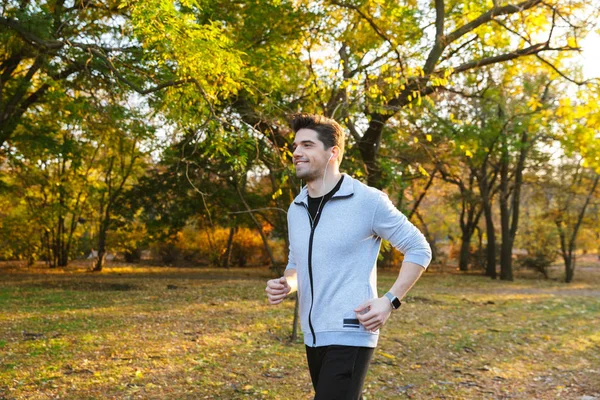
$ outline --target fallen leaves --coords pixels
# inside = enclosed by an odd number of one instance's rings
[[[0,398],[37,397],[41,392],[56,397],[175,398],[288,399],[291,387],[296,399],[311,399],[313,394],[302,341],[289,344],[293,308],[293,301],[274,307],[265,303],[263,275],[247,276],[247,270],[237,272],[245,279],[232,279],[232,270],[219,279],[212,270],[210,279],[204,279],[205,271],[146,271],[139,275],[132,269],[118,275],[105,272],[96,283],[105,290],[76,290],[78,274],[61,278],[61,282],[44,287],[44,280],[53,280],[53,274],[31,275],[39,281],[26,297],[15,295],[21,283],[11,282],[10,274],[0,286],[9,293],[0,304],[4,314],[0,322]],[[600,308],[600,301],[595,297],[574,298],[522,293],[510,293],[508,284],[487,281],[473,276],[426,275],[410,293],[407,306],[389,322],[382,334],[367,379],[370,385],[365,396],[370,399],[396,399],[401,396],[419,399],[440,398],[495,398],[506,397],[552,399],[558,395],[571,398],[587,394],[598,372],[589,365],[599,365],[600,357],[595,350],[600,340],[589,322]],[[396,276],[381,271],[379,278],[380,289],[391,286]],[[490,294],[487,284],[506,293]],[[119,290],[120,285],[130,285],[137,290]],[[547,369],[548,360],[562,369]]]

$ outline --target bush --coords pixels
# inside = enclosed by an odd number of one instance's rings
[[[230,227],[217,227],[208,231],[199,229],[192,225],[188,225],[176,234],[172,239],[162,242],[156,242],[151,245],[152,254],[165,264],[177,264],[181,263],[197,265],[210,265],[219,267],[224,265],[228,241],[230,233]],[[261,237],[257,230],[244,227],[238,227],[234,234],[230,258],[230,265],[242,267],[250,265],[264,265],[269,264],[270,260],[266,251]],[[279,261],[287,258],[287,250],[282,240],[269,240],[274,256]]]
[[[42,257],[43,250],[41,240],[41,232],[43,232],[43,227],[39,226],[37,221],[32,221],[27,215],[23,208],[15,208],[11,209],[5,204],[0,204],[8,213],[0,214],[0,261],[7,260],[27,260],[30,265],[35,261]]]
[[[534,270],[542,273],[545,278],[548,279],[548,267],[553,263],[556,258],[558,253],[556,250],[552,251],[539,250],[524,256],[517,257],[517,262],[520,266]]]
[[[527,255],[519,256],[516,261],[517,265],[540,272],[547,280],[548,276],[548,268],[555,260],[558,255],[558,235],[555,228],[550,221],[541,218],[535,219],[531,218],[524,228],[520,236],[517,244],[528,253]]]
[[[108,247],[113,251],[123,254],[125,261],[131,263],[140,262],[141,258],[141,251],[144,246],[147,245],[148,233],[145,225],[140,220],[135,220],[114,230],[110,231],[108,238]]]
[[[476,242],[477,238],[474,234],[471,240],[472,240],[469,246],[469,270],[473,267],[477,269],[485,269],[487,257],[487,244],[483,244],[483,246],[479,249],[479,244]],[[447,259],[453,260],[458,263],[460,258],[461,244],[460,239],[451,243],[448,250]],[[499,256],[499,245],[496,241],[496,248],[497,260]]]
[[[158,242],[151,244],[150,248],[152,253],[154,257],[159,259],[161,263],[168,265],[172,265],[183,259],[182,258],[181,252],[177,245],[175,241],[168,241],[166,242]]]

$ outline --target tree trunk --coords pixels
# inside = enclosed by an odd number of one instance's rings
[[[511,239],[507,237],[508,238],[502,240],[501,245],[500,263],[501,263],[500,279],[503,280],[514,281],[512,266],[512,243]],[[505,234],[504,229],[503,231],[503,237]]]
[[[293,325],[292,332],[290,340],[294,343],[297,339],[299,315],[299,297],[297,292],[296,291],[295,302],[294,312]]]
[[[98,251],[98,258],[95,265],[93,269],[93,272],[101,272],[105,264],[105,259],[106,255],[105,252],[102,252]]]
[[[228,239],[227,244],[226,251],[223,258],[222,266],[227,269],[230,267],[230,263],[232,250],[233,240],[235,233],[237,230],[237,226],[233,225],[235,226],[230,227],[230,230]]]
[[[50,252],[50,257],[51,261],[50,264],[50,268],[56,268],[57,264],[57,242],[55,228],[51,229],[50,228],[49,235],[50,235],[49,240],[50,248],[49,246]]]
[[[278,275],[282,275],[284,273],[279,266],[277,266],[270,246],[260,223],[256,218],[250,207],[246,201],[238,185],[236,185],[236,189],[241,200],[249,214],[255,225],[261,237],[265,250],[267,253],[271,264],[271,268],[275,268]]]
[[[68,256],[66,247],[65,236],[65,228],[64,223],[65,225],[64,216],[61,211],[58,224],[59,234],[57,235],[58,239],[57,250],[57,267],[66,267],[68,263]]]
[[[51,245],[50,240],[49,233],[50,232],[46,231],[42,234],[43,238],[43,247],[45,250],[46,255],[45,258],[46,265],[49,269],[51,266]]]
[[[436,261],[438,252],[437,247],[435,241],[435,239],[431,234],[426,224],[421,215],[418,211],[415,211],[415,215],[416,215],[418,220],[420,221],[423,232],[424,235],[430,246],[432,255],[432,261]]]
[[[574,277],[575,263],[576,240],[578,232],[584,217],[586,209],[589,204],[594,193],[600,181],[600,174],[596,174],[593,184],[579,213],[575,224],[571,233],[568,244],[565,229],[563,229],[563,214],[566,210],[560,213],[555,221],[559,234],[561,246],[561,254],[563,258],[565,266],[565,283],[571,283]]]
[[[382,133],[385,124],[392,115],[383,115],[373,114],[369,123],[369,126],[358,142],[358,146],[361,157],[367,169],[367,182],[369,186],[381,189],[382,187],[382,172],[377,162],[377,158],[379,150]]]
[[[496,243],[495,228],[493,220],[492,209],[491,204],[485,204],[484,209],[486,225],[486,234],[487,238],[486,255],[486,275],[493,279],[497,279],[496,260]]]
[[[509,212],[507,202],[503,192],[500,200],[501,222],[501,234],[502,240],[501,244],[500,265],[501,263],[500,279],[512,281],[513,280],[512,261],[512,240],[509,229]]]
[[[104,221],[101,222],[99,231],[98,248],[98,259],[95,266],[93,270],[95,272],[101,272],[105,264],[106,250],[106,241],[107,233],[110,223],[110,217],[108,209],[106,209]]]
[[[485,275],[493,279],[497,279],[496,264],[496,245],[495,228],[494,224],[490,183],[487,174],[487,169],[484,163],[478,180],[486,226],[486,234],[487,238]]]
[[[514,171],[514,183],[512,189],[512,193],[510,193],[508,172],[510,160],[506,140],[503,136],[503,143],[501,163],[501,196],[500,203],[501,209],[502,239],[501,262],[501,279],[513,281],[512,254],[513,245],[517,233],[518,227],[520,207],[520,197],[523,180],[523,171],[525,167],[527,155],[530,147],[529,138],[527,131],[521,133],[519,144],[520,149]]]
[[[571,283],[574,277],[575,263],[575,256],[571,254],[569,256],[564,259],[565,263],[565,282],[567,283]]]
[[[480,268],[485,266],[485,257],[483,257],[483,233],[479,226],[476,226],[475,229],[477,233],[478,245],[477,256],[477,260],[476,262],[478,267],[480,267]]]
[[[460,271],[468,271],[468,267],[470,259],[470,242],[472,234],[472,230],[471,233],[468,228],[462,229],[461,245],[459,257],[459,267]]]
[[[600,260],[600,231],[597,231],[596,234],[596,243],[598,244],[597,253],[597,258],[599,262]]]
[[[467,271],[469,267],[471,255],[470,250],[471,239],[482,213],[481,208],[477,209],[480,204],[479,200],[478,202],[473,201],[474,193],[473,183],[475,178],[473,173],[470,174],[468,187],[463,184],[459,185],[462,199],[462,208],[459,222],[461,230],[461,247],[459,257],[459,269],[462,271]]]
[[[508,152],[506,148],[507,145],[504,139],[500,171],[500,202],[499,200],[501,219],[501,236],[502,240],[501,244],[500,265],[500,279],[512,281],[513,279],[512,262],[512,240],[509,227],[510,219],[508,204],[509,192],[508,161]]]

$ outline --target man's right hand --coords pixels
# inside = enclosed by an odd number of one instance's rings
[[[291,290],[291,288],[287,281],[286,277],[282,277],[278,279],[273,279],[268,281],[266,289],[268,299],[270,304],[275,305],[281,303]]]

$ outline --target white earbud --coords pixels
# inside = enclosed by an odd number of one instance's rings
[[[324,194],[323,191],[325,187],[325,178],[327,170],[328,165],[330,160],[333,158],[334,154],[332,152],[325,167],[323,176],[322,180],[322,184],[321,191],[322,192],[321,196],[324,196],[325,192]]]

